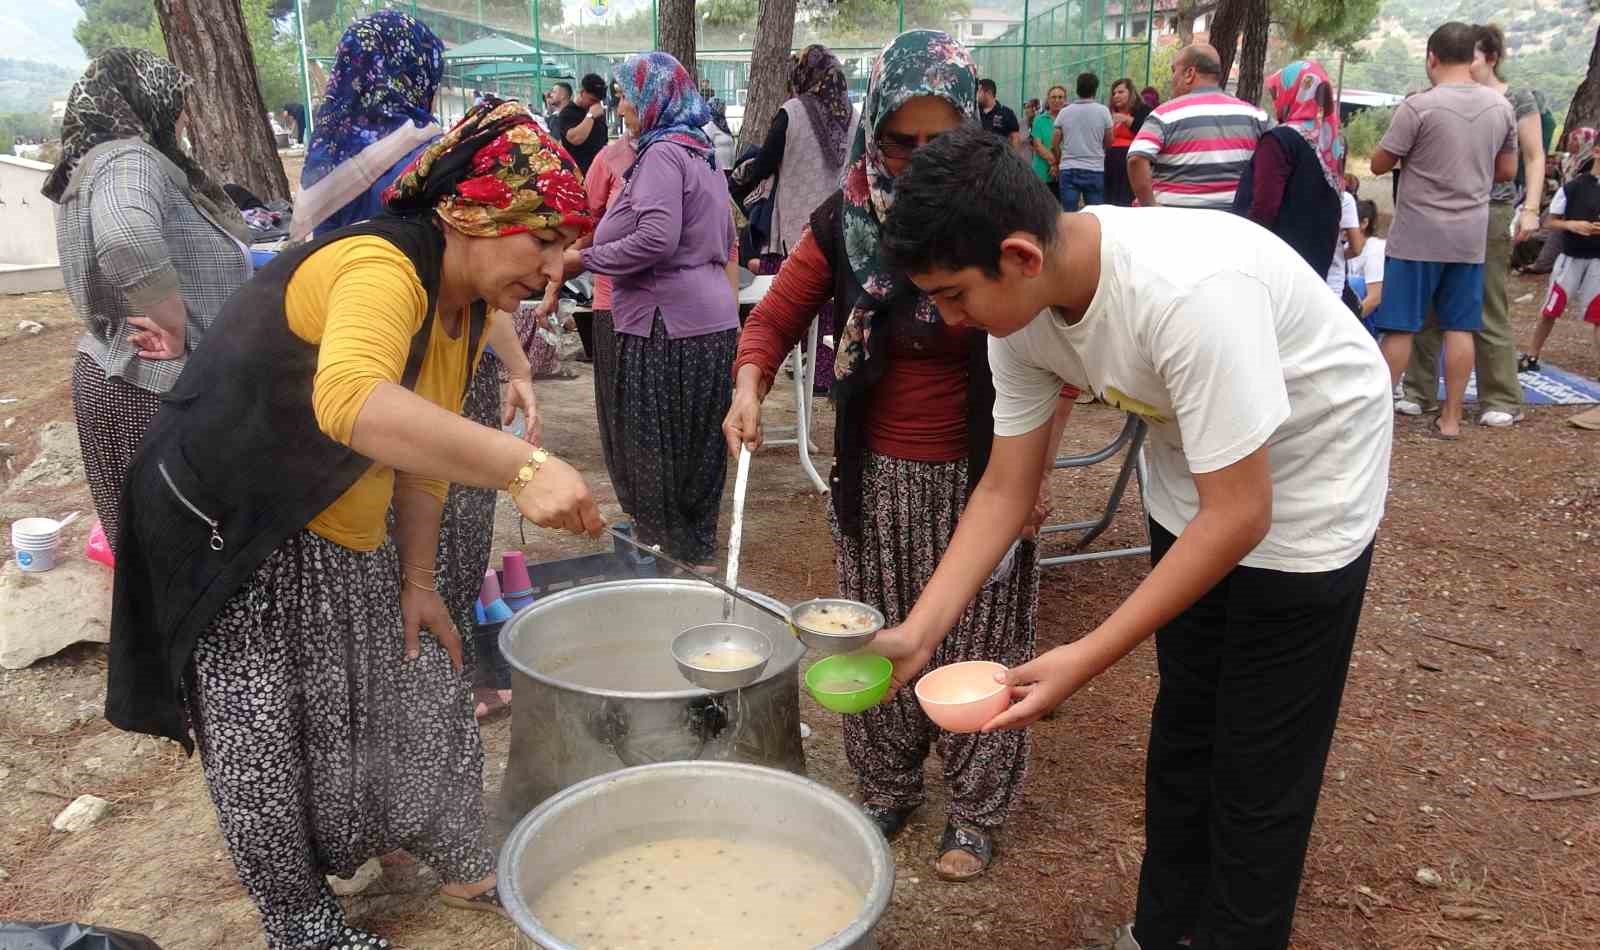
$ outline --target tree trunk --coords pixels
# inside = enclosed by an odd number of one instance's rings
[[[1178,35],[1180,48],[1191,45],[1194,41],[1194,25],[1197,17],[1195,0],[1178,0],[1174,21],[1175,28]]]
[[[1263,92],[1265,68],[1268,49],[1268,31],[1270,16],[1267,0],[1250,0],[1250,6],[1245,20],[1243,44],[1239,59],[1240,70],[1236,93],[1237,97],[1253,104],[1258,104]]]
[[[190,138],[196,160],[222,183],[239,183],[264,201],[289,198],[288,183],[267,118],[267,109],[259,93],[255,63],[239,0],[157,0],[156,9],[173,63],[196,80],[187,95],[185,111],[189,119]]]
[[[698,82],[698,72],[696,62],[696,37],[698,24],[694,0],[659,0],[658,11],[660,49],[672,55],[688,70],[692,79]]]
[[[1217,9],[1217,0],[1179,0],[1172,21],[1179,38],[1179,47],[1191,45],[1194,41],[1194,29],[1196,21],[1200,16],[1212,13]]]
[[[1247,12],[1254,0],[1221,0],[1210,23],[1209,42],[1218,52],[1221,69],[1221,84],[1225,89],[1230,77],[1240,34],[1244,29]]]
[[[739,137],[739,149],[760,145],[764,141],[772,120],[786,98],[790,75],[791,53],[797,0],[762,0],[758,21],[758,29],[752,54],[752,65],[749,81],[749,92]]]
[[[1600,118],[1600,30],[1597,30],[1585,77],[1575,91],[1563,127],[1563,140],[1566,135],[1566,130],[1587,126],[1594,126]]]

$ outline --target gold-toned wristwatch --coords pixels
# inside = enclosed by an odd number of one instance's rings
[[[520,467],[515,476],[507,483],[507,492],[514,497],[535,478],[544,465],[550,458],[550,454],[543,448],[536,448],[531,453],[527,461]]]

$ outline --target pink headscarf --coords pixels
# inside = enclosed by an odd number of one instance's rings
[[[1298,131],[1317,154],[1326,180],[1336,193],[1342,190],[1344,147],[1340,134],[1340,125],[1337,105],[1332,102],[1331,83],[1324,69],[1315,61],[1303,60],[1289,64],[1267,79],[1266,90],[1274,100],[1277,121]]]

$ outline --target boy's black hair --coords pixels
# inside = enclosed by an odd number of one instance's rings
[[[570,83],[563,81],[559,81],[553,84],[553,88],[559,88],[564,90],[569,100],[573,97],[573,89]]]
[[[1097,75],[1091,72],[1083,72],[1076,77],[1076,87],[1078,98],[1083,99],[1093,99],[1098,91],[1100,81]]]
[[[604,99],[607,90],[604,79],[596,73],[585,74],[580,83],[580,89],[597,99]]]
[[[984,78],[979,80],[978,85],[978,90],[987,92],[993,96],[997,96],[997,85],[992,78]]]
[[[1055,239],[1061,207],[1059,201],[1003,138],[992,135],[972,123],[936,138],[915,152],[907,168],[894,179],[894,203],[881,232],[881,250],[890,266],[906,274],[922,274],[936,268],[953,271],[975,266],[991,277],[998,275],[1001,242],[1016,231],[1036,235],[1047,248]]]
[[[1440,26],[1429,36],[1426,49],[1433,54],[1441,64],[1448,65],[1470,64],[1473,60],[1477,45],[1481,35],[1479,27],[1456,21],[1449,21]]]

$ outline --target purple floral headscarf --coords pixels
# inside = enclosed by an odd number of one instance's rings
[[[409,121],[420,129],[436,122],[431,107],[443,74],[444,45],[429,27],[404,12],[383,9],[350,25],[341,38],[324,100],[316,110],[314,128],[301,178],[302,187],[311,187],[335,168]]]

